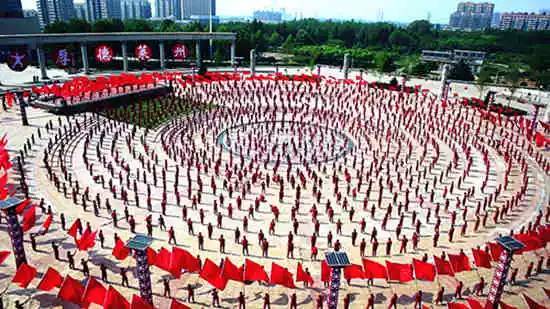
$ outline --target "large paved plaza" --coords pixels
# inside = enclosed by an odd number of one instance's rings
[[[229,260],[239,268],[247,259],[262,266],[269,276],[279,264],[296,277],[298,264],[309,271],[314,282],[310,287],[295,281],[296,289],[266,282],[229,280],[219,295],[222,308],[239,308],[239,293],[243,291],[247,308],[263,308],[265,293],[269,293],[272,308],[288,308],[295,292],[298,308],[316,308],[320,295],[326,295],[322,263],[326,251],[343,250],[364,277],[369,277],[368,263],[375,262],[390,268],[390,263],[411,264],[415,258],[434,265],[435,260],[465,254],[470,269],[453,269],[454,274],[438,274],[434,280],[395,280],[354,278],[347,282],[345,276],[359,276],[351,269],[342,276],[339,306],[350,300],[350,308],[365,308],[372,294],[375,308],[387,308],[395,292],[399,308],[414,308],[416,292],[422,291],[422,305],[442,309],[450,302],[465,302],[470,296],[484,303],[498,262],[494,240],[501,235],[537,233],[541,245],[513,258],[511,274],[517,269],[516,281],[507,283],[502,299],[505,304],[527,309],[523,293],[550,307],[544,287],[548,287],[550,262],[546,247],[549,219],[550,162],[547,151],[527,139],[519,124],[519,117],[497,117],[461,103],[462,87],[455,87],[456,96],[443,105],[433,92],[405,92],[385,90],[357,80],[341,81],[334,79],[291,81],[266,78],[176,83],[173,93],[166,97],[151,99],[159,110],[127,109],[116,115],[110,112],[57,116],[35,108],[27,108],[30,125],[22,127],[18,107],[0,113],[0,136],[5,134],[12,163],[7,186],[9,192],[23,198],[17,157],[23,155],[22,167],[32,203],[38,205],[35,225],[24,236],[28,263],[39,271],[26,290],[9,283],[17,270],[12,255],[0,267],[0,290],[9,285],[3,297],[5,305],[14,306],[15,300],[27,301],[28,308],[77,307],[56,297],[58,288],[46,292],[36,288],[49,266],[86,284],[81,259],[86,261],[91,275],[106,287],[111,285],[129,301],[139,293],[134,257],[117,260],[113,255],[116,234],[124,243],[136,233],[151,233],[158,260],[162,254],[172,254],[182,248],[205,264],[207,258],[218,265]],[[169,308],[173,297],[191,308],[211,308],[213,286],[196,272],[172,273],[160,264],[150,266],[155,307]],[[98,237],[94,247],[80,251],[67,231],[77,218],[83,224],[77,240],[86,229],[104,234],[104,246]],[[53,223],[46,234],[36,236],[36,251],[31,246],[30,235],[40,232],[51,208]],[[0,224],[0,250],[12,250],[4,219]],[[472,249],[489,253],[490,268],[478,266]],[[136,124],[135,120],[148,117],[165,119],[147,128]],[[129,286],[123,285],[119,269],[128,267]],[[171,298],[164,294],[163,279],[170,281]],[[75,269],[69,269],[67,252],[74,253]],[[188,285],[194,290],[194,301],[188,301]],[[60,259],[54,257],[52,243],[59,247]],[[486,284],[481,291],[474,290],[482,279]],[[133,113],[132,121],[124,121],[125,113]],[[65,219],[65,231],[61,223],[61,213]],[[101,267],[108,276],[103,281]]]

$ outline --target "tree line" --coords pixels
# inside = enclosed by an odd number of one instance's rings
[[[354,21],[338,21],[310,19],[302,19],[273,24],[263,23],[259,21],[222,23],[214,26],[214,31],[237,33],[237,56],[247,59],[250,49],[255,49],[259,52],[274,52],[285,56],[283,62],[288,64],[311,65],[316,63],[341,65],[345,52],[352,56],[353,66],[385,72],[397,71],[411,75],[425,75],[433,69],[432,65],[421,62],[419,56],[422,49],[442,50],[462,49],[484,51],[488,53],[488,64],[481,69],[491,75],[490,82],[506,82],[506,76],[519,74],[522,80],[535,82],[537,86],[550,87],[550,31],[508,31],[490,30],[474,32],[445,31],[425,20],[414,21],[406,26],[401,26],[384,22],[370,23]],[[138,32],[151,31],[166,32],[189,31],[208,31],[207,26],[197,23],[179,24],[169,20],[157,21],[108,19],[89,23],[83,20],[71,20],[67,22],[56,22],[47,26],[44,32],[53,33],[80,32]],[[214,57],[219,60],[229,57],[228,47],[216,42]],[[260,58],[260,62],[281,62],[281,59],[269,58]],[[509,74],[509,70],[518,71]]]

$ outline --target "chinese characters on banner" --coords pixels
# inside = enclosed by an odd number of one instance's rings
[[[73,54],[67,49],[63,48],[61,49],[57,49],[54,54],[54,60],[57,66],[63,68],[65,68],[73,65],[74,63]]]
[[[148,61],[151,57],[152,55],[152,51],[150,47],[146,44],[138,44],[135,49],[135,55],[137,59],[143,62],[144,62]]]
[[[95,55],[97,62],[102,63],[107,63],[111,62],[114,56],[114,54],[113,50],[110,46],[106,45],[100,45],[96,47],[95,51]]]
[[[9,53],[7,57],[7,63],[10,69],[17,72],[21,72],[25,70],[27,68],[28,64],[29,57],[28,56],[25,52],[18,51],[14,51]]]
[[[173,57],[174,59],[183,60],[188,57],[189,54],[188,51],[187,47],[185,45],[177,43],[173,46],[172,51]]]

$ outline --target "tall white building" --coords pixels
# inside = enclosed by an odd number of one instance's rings
[[[107,9],[107,4],[105,0],[86,0],[86,11],[87,19],[89,22],[93,22],[97,20],[102,19],[108,18]]]
[[[550,30],[550,14],[544,13],[540,14],[530,13],[504,13],[501,15],[500,26],[500,30],[511,30],[509,29],[528,31],[539,31]]]
[[[75,17],[75,12],[73,0],[37,0],[37,8],[39,20],[41,28],[43,28],[47,25],[56,21],[66,21]]]
[[[151,6],[148,0],[122,0],[121,5],[121,17],[123,20],[128,19],[146,19],[151,18]]]
[[[171,17],[177,20],[188,19],[192,17],[200,17],[209,16],[211,11],[213,16],[215,16],[216,8],[216,0],[155,0],[155,18],[167,18]]]
[[[481,30],[489,28],[493,17],[494,7],[494,3],[487,3],[462,2],[458,4],[457,9],[450,17],[449,26],[454,29],[467,30]]]

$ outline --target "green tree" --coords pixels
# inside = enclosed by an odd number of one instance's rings
[[[62,21],[56,21],[52,23],[45,26],[44,31],[46,33],[67,33],[68,29],[68,25],[66,22]]]
[[[387,73],[388,72],[392,72],[394,69],[394,64],[392,56],[389,53],[385,52],[380,52],[378,53],[377,53],[374,59],[376,67],[379,71]]]
[[[414,40],[406,31],[400,30],[395,30],[397,31],[393,31],[389,37],[389,43],[393,46],[395,46],[400,47],[398,46],[406,47],[410,49],[414,44]]]
[[[491,73],[489,69],[485,66],[483,67],[482,67],[475,81],[475,84],[480,93],[479,96],[481,99],[483,96],[483,92],[487,85],[488,84],[492,82]]]
[[[289,34],[286,39],[282,45],[282,47],[285,51],[289,52],[295,45],[296,43],[293,35],[291,34]]]
[[[70,19],[67,26],[68,28],[67,32],[74,33],[88,33],[92,31],[92,26],[86,20],[80,19]]]
[[[472,81],[474,80],[474,76],[469,66],[463,61],[459,61],[456,65],[453,66],[449,74],[449,79],[459,80],[464,81]]]
[[[414,21],[408,25],[407,30],[412,33],[416,34],[420,36],[431,35],[433,26],[429,21],[425,20],[416,20],[418,21]]]
[[[282,41],[282,37],[281,36],[278,32],[274,31],[271,35],[267,41],[268,45],[275,48],[281,45]]]
[[[152,32],[153,30],[152,24],[148,22],[149,21],[138,19],[133,19],[131,20],[125,20],[124,23],[124,31],[129,32]]]
[[[124,31],[124,25],[120,19],[100,19],[95,22],[92,26],[92,31],[96,33],[122,32]]]

